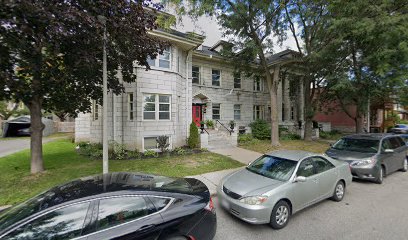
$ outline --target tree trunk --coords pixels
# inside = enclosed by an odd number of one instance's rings
[[[280,66],[275,66],[273,74],[273,77],[272,75],[267,73],[266,76],[268,84],[270,94],[271,106],[271,145],[274,146],[280,146],[279,137],[279,129],[278,108],[278,103],[277,98],[278,92],[278,88],[280,72]]]
[[[356,133],[364,133],[364,118],[361,114],[357,114],[356,121],[355,119],[356,125]]]
[[[31,124],[31,173],[34,174],[44,171],[43,161],[42,144],[42,138],[44,126],[42,122],[41,101],[36,95],[28,106],[29,110],[30,110]]]
[[[313,123],[312,123],[314,116],[314,112],[312,106],[312,102],[310,98],[310,80],[307,78],[305,78],[304,83],[304,103],[305,105],[304,109],[305,123],[304,136],[304,140],[311,141],[312,139],[313,131]]]

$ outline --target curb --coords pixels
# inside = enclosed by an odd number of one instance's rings
[[[3,205],[5,206],[0,206],[0,212],[1,212],[13,206],[11,205]]]

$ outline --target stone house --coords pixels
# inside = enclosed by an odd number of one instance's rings
[[[278,108],[280,124],[296,131],[299,120],[303,120],[303,85],[300,78],[293,74],[283,76],[279,86],[278,106],[271,106],[269,94],[266,84],[261,76],[254,76],[248,77],[234,73],[233,65],[219,53],[227,42],[221,41],[211,47],[201,45],[205,37],[192,33],[183,33],[176,31],[170,31],[154,30],[151,34],[170,42],[171,46],[155,59],[148,59],[152,70],[146,71],[144,67],[136,67],[137,81],[130,84],[125,83],[125,93],[120,95],[109,95],[108,105],[109,139],[139,150],[156,149],[156,136],[165,135],[169,137],[170,148],[186,145],[186,140],[189,135],[189,125],[193,121],[198,124],[202,121],[212,119],[216,124],[216,129],[206,134],[211,146],[212,139],[219,139],[214,144],[229,144],[233,138],[228,138],[228,133],[220,136],[220,132],[228,132],[221,124],[228,127],[228,122],[234,120],[238,129],[250,131],[249,124],[257,118],[269,120],[271,107]],[[94,103],[92,113],[80,114],[76,120],[75,129],[75,135],[76,141],[83,141],[100,142],[102,138],[102,108]],[[293,51],[287,50],[267,57],[272,68],[277,64],[283,64],[292,58]],[[235,137],[231,144],[236,144],[236,130],[231,136]],[[222,136],[227,138],[222,142]]]

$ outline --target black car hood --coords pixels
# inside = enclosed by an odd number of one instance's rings
[[[330,157],[334,159],[345,161],[349,161],[347,162],[358,160],[367,159],[377,154],[375,153],[370,153],[351,151],[340,150],[332,148],[331,148],[326,151],[326,154]]]

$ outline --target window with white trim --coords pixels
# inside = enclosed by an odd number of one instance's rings
[[[143,119],[146,120],[170,120],[171,104],[171,96],[169,95],[155,94],[144,94],[143,101]]]
[[[93,121],[95,121],[99,119],[99,106],[96,101],[97,100],[92,100],[92,105],[91,109],[92,113],[92,117]]]
[[[221,76],[221,70],[216,69],[212,69],[212,86],[220,86]]]
[[[239,89],[241,88],[241,77],[240,73],[234,73],[234,88]]]
[[[235,104],[234,107],[234,120],[241,120],[241,105],[237,104]]]
[[[256,120],[260,119],[264,119],[264,106],[260,105],[254,105],[253,110],[253,119]]]
[[[257,75],[254,79],[254,86],[253,90],[256,91],[260,91],[260,92],[264,90],[264,79],[258,76]]]
[[[219,120],[220,118],[220,104],[217,103],[213,103],[212,106],[212,119],[215,120]]]
[[[157,140],[156,142],[157,137],[144,137],[144,148],[145,150],[158,149],[158,147]]]
[[[144,137],[143,140],[143,144],[144,150],[158,150],[159,148],[157,141],[158,136],[150,136],[148,137]],[[167,143],[170,144],[170,136],[167,136]]]
[[[170,69],[171,63],[171,49],[172,48],[168,47],[164,49],[162,54],[160,54],[156,57],[154,58],[148,57],[147,61],[149,65],[150,66],[164,68]]]
[[[196,84],[200,84],[200,67],[198,66],[192,66],[192,83]]]
[[[135,93],[129,93],[127,94],[128,104],[128,120],[133,121],[136,115],[135,101],[134,94]]]

